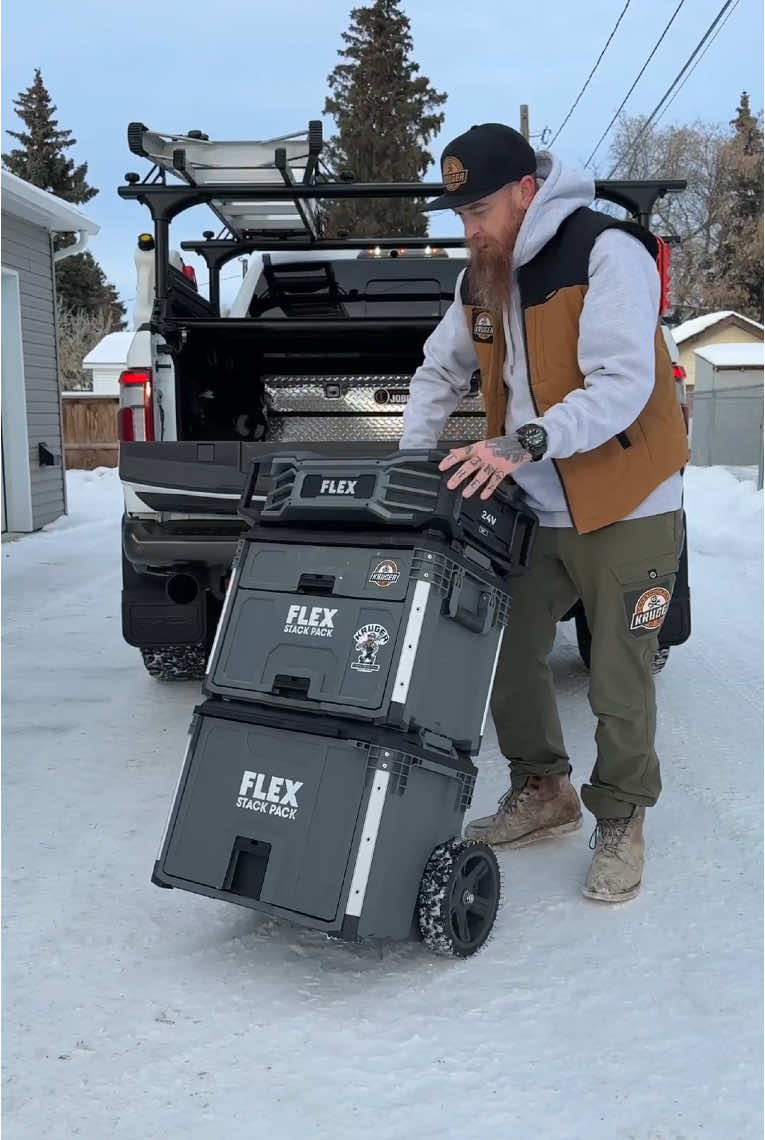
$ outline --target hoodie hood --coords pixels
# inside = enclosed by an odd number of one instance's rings
[[[577,209],[591,204],[595,196],[594,180],[583,172],[563,167],[559,159],[550,152],[543,151],[537,153],[537,178],[541,184],[525,216],[516,240],[513,256],[513,266],[515,270],[531,261],[552,238],[564,220]]]

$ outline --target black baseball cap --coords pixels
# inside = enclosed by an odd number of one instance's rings
[[[527,175],[534,175],[537,167],[535,151],[521,133],[506,125],[495,123],[488,123],[474,126],[448,144],[442,153],[441,167],[445,193],[424,207],[424,211],[451,209],[472,203]]]

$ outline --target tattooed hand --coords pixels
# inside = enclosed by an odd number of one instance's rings
[[[470,479],[462,491],[463,497],[470,497],[482,487],[480,498],[484,500],[490,497],[502,481],[531,459],[530,453],[522,447],[515,434],[475,443],[467,447],[453,450],[439,463],[439,470],[445,471],[458,464],[462,464],[446,484],[451,490]]]

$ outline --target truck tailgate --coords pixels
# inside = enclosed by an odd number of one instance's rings
[[[235,515],[238,502],[253,460],[262,461],[263,467],[256,483],[255,497],[265,496],[271,483],[267,473],[272,456],[298,449],[334,457],[383,456],[397,451],[396,441],[333,441],[320,444],[223,442],[124,442],[120,444],[119,475],[150,511],[227,514]],[[460,444],[450,441],[449,448]]]

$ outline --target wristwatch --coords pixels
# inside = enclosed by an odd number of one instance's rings
[[[516,435],[519,443],[531,456],[532,461],[538,461],[542,459],[547,449],[548,439],[546,430],[538,424],[530,423],[517,428]]]

